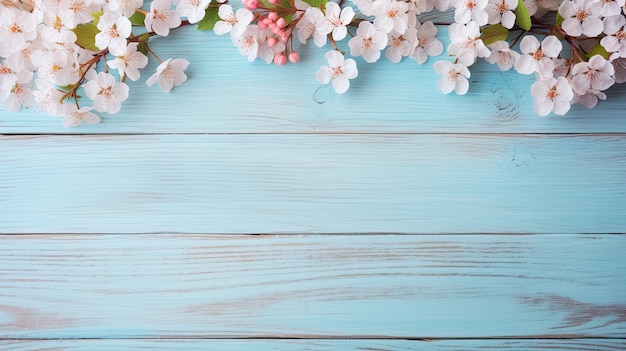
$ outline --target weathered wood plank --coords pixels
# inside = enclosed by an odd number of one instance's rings
[[[435,135],[167,135],[126,136],[0,136],[0,233],[119,233],[148,232],[224,233],[375,233],[386,232],[409,233],[626,233],[626,138],[602,136],[524,135],[507,136]]]
[[[393,340],[226,340],[123,340],[50,340],[28,341],[0,341],[0,347],[6,351],[31,351],[35,350],[56,351],[107,351],[178,350],[195,351],[218,350],[222,351],[241,350],[270,351],[296,350],[389,351],[395,350],[400,351],[412,350],[435,351],[460,350],[467,351],[490,349],[511,351],[520,350],[551,350],[604,351],[620,351],[626,349],[626,342],[622,340],[590,339],[580,340],[441,340],[427,342],[421,341]]]
[[[171,36],[152,45],[161,57],[186,57],[191,63],[188,71],[189,81],[169,94],[164,94],[156,87],[146,88],[145,81],[157,63],[153,61],[139,82],[131,82],[131,96],[120,115],[103,115],[105,124],[95,127],[68,130],[62,127],[59,119],[38,112],[14,114],[0,112],[0,133],[248,133],[304,132],[308,133],[331,132],[492,132],[496,133],[553,132],[626,132],[626,116],[624,112],[624,86],[617,86],[608,92],[609,98],[592,111],[577,105],[566,117],[553,116],[546,118],[537,116],[532,110],[532,98],[528,90],[534,78],[511,72],[502,73],[494,66],[484,63],[472,66],[471,91],[465,96],[443,95],[436,89],[438,77],[432,68],[433,60],[421,66],[410,60],[397,64],[390,63],[383,57],[380,62],[370,65],[358,59],[360,74],[347,94],[337,95],[329,87],[320,85],[315,79],[315,72],[326,63],[323,54],[332,48],[320,49],[309,44],[303,51],[303,62],[297,65],[275,66],[260,62],[248,63],[247,58],[240,56],[228,37],[219,37],[207,32],[198,32],[191,28],[172,32]],[[443,28],[440,39],[447,40],[447,34]]]
[[[148,235],[3,235],[0,239],[0,338],[158,338],[201,337],[237,338],[272,337],[323,338],[334,337],[352,338],[525,337],[626,337],[626,261],[623,254],[626,246],[626,235],[418,235],[217,236],[213,235]]]

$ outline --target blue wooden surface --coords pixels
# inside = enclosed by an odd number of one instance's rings
[[[474,68],[470,94],[461,97],[440,95],[431,62],[421,67],[412,61],[367,65],[359,61],[360,75],[348,93],[340,96],[315,81],[315,71],[323,62],[322,52],[310,46],[301,65],[278,66],[247,62],[225,38],[184,28],[152,47],[163,57],[178,56],[190,59],[189,81],[168,95],[144,86],[145,77],[131,87],[131,96],[120,115],[105,116],[103,125],[67,130],[58,119],[36,112],[0,113],[0,346],[5,350],[279,349],[375,349],[390,350],[551,349],[618,350],[626,348],[626,257],[626,141],[624,88],[616,87],[595,111],[576,106],[567,116],[538,117],[531,111],[530,78],[503,72],[485,64]]]

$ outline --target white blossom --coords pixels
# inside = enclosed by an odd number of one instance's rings
[[[211,1],[212,0],[180,0],[176,6],[176,11],[180,17],[186,17],[189,23],[196,23],[200,21],[205,15],[205,11],[208,7]],[[220,11],[223,6],[220,6],[219,12]],[[232,14],[232,7],[231,12]]]
[[[422,64],[426,62],[429,56],[439,56],[443,51],[443,46],[442,42],[436,39],[437,29],[433,22],[429,21],[420,25],[418,21],[416,24],[417,36],[416,46],[410,56],[420,64]]]
[[[582,0],[565,0],[559,7],[558,12],[564,19],[562,25],[563,30],[570,36],[578,37],[582,34],[589,37],[596,37],[603,31],[603,24],[600,18],[601,4],[599,1]]]
[[[559,6],[559,2],[556,0],[524,0],[524,3],[530,15],[536,18],[540,18],[544,16],[548,11],[556,11]]]
[[[166,93],[170,91],[175,86],[181,85],[188,78],[184,72],[184,71],[188,66],[190,62],[185,59],[178,58],[176,59],[169,59],[163,62],[157,67],[156,71],[146,82],[147,86],[151,86],[157,81],[159,86]]]
[[[327,36],[333,29],[321,10],[318,8],[310,7],[306,9],[304,14],[296,25],[298,38],[303,45],[308,39],[312,37],[316,46],[320,47],[326,44]]]
[[[552,76],[555,65],[553,59],[559,55],[562,49],[562,43],[554,36],[546,36],[540,44],[536,36],[528,35],[521,40],[520,49],[522,54],[516,62],[514,66],[519,73],[526,74],[530,74],[537,72],[540,79],[545,79]]]
[[[350,85],[349,80],[358,77],[358,72],[356,62],[352,59],[345,59],[341,53],[335,50],[325,53],[325,58],[328,60],[329,66],[323,66],[316,72],[316,79],[323,84],[327,84],[332,81],[332,85],[337,93],[342,94],[348,90]]]
[[[574,93],[574,98],[572,103],[578,103],[584,106],[589,109],[594,108],[600,100],[606,100],[607,97],[605,93],[591,89],[582,94]]]
[[[489,0],[486,10],[488,14],[488,24],[494,24],[501,23],[503,27],[511,29],[515,23],[516,16],[514,12],[518,4],[518,0]]]
[[[531,89],[531,94],[534,98],[534,102],[533,107],[535,112],[541,116],[545,116],[553,112],[556,114],[561,115],[565,114],[570,108],[570,103],[574,97],[573,91],[565,77],[559,76],[558,78],[550,77],[544,80],[539,80],[532,84]]]
[[[18,111],[23,107],[32,107],[35,103],[31,88],[33,73],[29,71],[23,71],[15,74],[15,81],[11,80],[9,85],[5,86],[0,86],[0,102],[2,102],[7,110],[14,112]]]
[[[33,96],[38,105],[47,113],[52,116],[63,116],[63,110],[61,100],[63,97],[63,93],[57,89],[55,85],[45,80],[41,79],[36,79],[35,83],[36,83],[37,90],[33,91]]]
[[[505,41],[496,41],[488,46],[491,50],[491,54],[485,58],[486,61],[493,64],[497,64],[500,70],[505,71],[510,70],[519,58],[520,54],[510,48],[509,43]]]
[[[221,20],[216,23],[214,27],[214,32],[219,35],[221,35],[230,32],[232,36],[237,37],[241,36],[245,31],[247,27],[251,22],[253,18],[252,12],[247,9],[243,8],[238,9],[235,14],[233,11],[232,6],[225,4],[219,7],[218,14]]]
[[[119,112],[121,108],[121,103],[127,99],[129,94],[129,87],[124,83],[116,82],[114,77],[111,74],[103,72],[99,72],[95,79],[88,81],[83,87],[86,94],[89,98],[93,100],[93,106],[96,111],[101,112],[106,112],[112,114]]]
[[[250,62],[256,58],[258,53],[259,45],[257,41],[257,37],[259,33],[258,25],[249,25],[241,36],[231,36],[232,43],[237,47],[240,54],[247,57]]]
[[[393,31],[388,35],[388,40],[389,46],[385,52],[385,56],[391,61],[395,63],[400,62],[402,58],[410,55],[413,51],[416,45],[417,39],[417,30],[414,28],[409,28],[405,30],[404,34],[400,34],[399,32]]]
[[[77,127],[84,123],[90,125],[100,123],[101,118],[95,114],[91,112],[94,109],[91,107],[84,107],[79,109],[76,105],[72,104],[66,104],[64,114],[63,125],[67,128]]]
[[[626,18],[622,15],[617,15],[604,18],[603,21],[605,36],[600,40],[600,44],[604,47],[606,51],[611,53],[618,52],[618,56],[626,56]]]
[[[438,87],[444,94],[448,94],[454,91],[457,95],[462,95],[466,94],[469,88],[469,84],[468,80],[470,76],[470,73],[466,65],[458,63],[452,63],[448,61],[436,61],[433,66],[435,72],[442,75],[438,82]]]
[[[117,16],[112,13],[108,12],[100,17],[97,27],[100,31],[99,33],[95,35],[95,45],[102,50],[107,49],[108,47],[110,53],[116,56],[120,55],[126,51],[126,38],[130,37],[132,24],[129,19],[123,16]]]
[[[59,12],[60,16],[71,29],[80,24],[87,23],[93,20],[93,13],[100,10],[99,6],[90,0],[59,0]]]
[[[121,77],[125,76],[134,81],[138,80],[140,76],[139,69],[145,67],[148,62],[148,58],[141,52],[137,51],[138,43],[133,42],[128,44],[125,51],[114,59],[107,61],[107,64],[110,68],[119,70],[118,71]]]
[[[33,40],[37,37],[36,28],[36,20],[33,14],[23,11],[19,11],[6,7],[8,8],[0,8],[0,44],[3,48],[0,52],[5,50],[10,53],[14,53],[22,49],[27,46],[27,42]]]
[[[473,64],[477,57],[487,57],[490,53],[489,49],[485,46],[480,36],[480,29],[477,22],[471,21],[466,24],[452,23],[449,27],[449,35],[451,39],[451,43],[448,47],[448,51],[450,55],[456,56],[458,62],[464,65],[469,66]]]
[[[393,29],[402,35],[408,26],[408,14],[407,16],[408,5],[406,2],[394,0],[376,0],[374,3],[374,10],[377,15],[373,23],[376,28],[386,33],[390,33]]]
[[[592,89],[598,91],[603,91],[614,85],[614,69],[611,63],[600,55],[595,55],[588,60],[588,62],[580,62],[574,65],[572,69],[572,74],[571,85],[574,91],[578,94],[583,94]]]
[[[372,23],[365,21],[360,22],[356,32],[356,36],[349,40],[348,45],[350,48],[350,54],[353,56],[362,56],[366,62],[371,63],[377,61],[380,56],[380,51],[386,47],[388,38],[386,34],[376,29]]]
[[[180,26],[181,20],[176,11],[171,9],[171,0],[153,0],[150,6],[150,11],[146,16],[145,21],[145,25],[148,31],[153,31],[157,34],[163,36],[167,36],[170,29]]]
[[[455,6],[456,8],[454,18],[457,23],[463,24],[467,23],[471,21],[475,21],[479,26],[486,25],[488,22],[488,15],[486,11],[486,7],[488,3],[488,0],[457,0]]]
[[[332,28],[332,36],[334,40],[342,40],[346,37],[347,33],[347,25],[351,23],[351,22],[355,16],[354,10],[350,7],[346,7],[341,10],[340,6],[336,3],[328,1],[325,6],[325,17],[328,22]]]

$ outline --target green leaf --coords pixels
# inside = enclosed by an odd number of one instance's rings
[[[218,14],[218,7],[213,6],[209,6],[205,12],[205,15],[203,19],[198,22],[198,30],[212,30],[217,22],[221,19],[220,18]]]
[[[602,45],[598,43],[587,52],[586,57],[590,58],[596,55],[601,55],[603,58],[608,59],[610,55]]]
[[[144,26],[145,24],[145,19],[146,15],[141,12],[137,11],[133,14],[133,15],[129,17],[129,19],[132,25],[140,26]]]
[[[100,18],[104,13],[103,11],[92,12],[93,22],[93,24],[97,26],[99,22]]]
[[[75,43],[79,46],[85,49],[96,51],[101,51],[95,44],[95,36],[100,32],[94,23],[81,24],[72,30],[76,34],[77,38]]]
[[[484,44],[487,46],[497,41],[507,40],[509,34],[509,30],[500,24],[495,24],[487,27],[482,30],[481,38]]]
[[[558,11],[556,14],[556,25],[557,27],[561,27],[564,20],[564,19]]]
[[[320,8],[328,2],[327,0],[301,0],[304,2],[314,7]]]
[[[148,56],[148,52],[149,53],[147,45],[144,43],[138,43],[137,47],[137,51],[138,51],[142,53],[147,56]]]
[[[518,5],[515,11],[516,17],[516,19],[515,24],[519,27],[527,31],[531,28],[532,24],[531,17],[529,13],[527,8],[524,3],[523,0],[518,0]]]

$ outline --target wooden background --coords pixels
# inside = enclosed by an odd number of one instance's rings
[[[469,94],[459,97],[439,94],[431,61],[421,67],[410,59],[397,65],[382,61],[369,66],[359,59],[360,74],[347,94],[339,95],[315,82],[315,70],[324,63],[323,50],[310,46],[302,48],[303,63],[284,67],[247,62],[226,38],[185,28],[152,45],[161,57],[183,57],[190,60],[189,81],[168,95],[144,85],[148,73],[131,86],[131,96],[120,115],[104,116],[102,125],[64,130],[59,119],[36,112],[0,113],[0,349],[5,350],[497,350],[624,350],[626,341],[626,88],[616,87],[595,111],[576,106],[567,116],[536,117],[529,92],[532,79],[479,62],[473,69]]]

